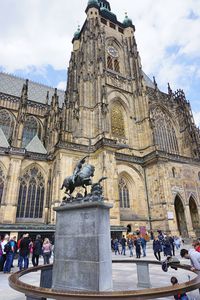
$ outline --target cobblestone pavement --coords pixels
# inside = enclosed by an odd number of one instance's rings
[[[137,275],[136,268],[135,264],[124,264],[118,263],[113,265],[113,286],[114,290],[128,290],[137,289]],[[170,285],[170,280],[171,276],[176,276],[180,283],[188,280],[188,275],[192,279],[194,275],[190,272],[182,270],[177,270],[177,271],[170,269],[167,273],[163,272],[159,265],[150,265],[150,271],[151,283],[152,287],[158,287]],[[22,294],[10,288],[8,284],[8,279],[9,275],[0,272],[0,295],[4,295],[0,299],[4,300],[3,297],[6,297],[6,300],[25,300],[25,296]],[[27,275],[23,277],[23,281],[37,286],[39,285],[40,272],[35,273]],[[150,241],[147,248],[147,255],[146,259],[151,260],[155,260],[152,250],[152,246]],[[200,300],[199,291],[193,291],[188,294],[190,300]],[[112,254],[112,259],[122,259],[126,260],[131,258],[129,256],[129,252],[127,249],[126,256],[122,255],[116,255]],[[185,264],[190,262],[185,260],[180,259],[179,250],[176,256]],[[15,260],[14,264],[15,266],[13,271],[17,271],[17,261]],[[174,299],[173,297],[161,298],[164,299]],[[40,264],[43,264],[43,259],[40,259]],[[183,246],[188,249],[188,246]],[[164,259],[163,255],[161,259]],[[135,255],[133,258],[135,259]]]

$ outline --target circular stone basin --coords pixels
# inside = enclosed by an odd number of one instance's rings
[[[186,272],[192,272],[191,275],[197,275],[192,280],[182,283],[176,286],[167,286],[155,288],[151,288],[136,290],[129,290],[104,292],[96,292],[68,291],[54,290],[50,288],[39,287],[39,286],[28,284],[19,279],[27,274],[27,275],[39,271],[43,272],[52,271],[53,265],[46,265],[30,268],[26,270],[20,271],[13,274],[9,277],[9,285],[14,289],[25,294],[26,296],[33,297],[30,299],[41,299],[45,300],[46,298],[63,300],[66,299],[77,299],[84,300],[88,299],[92,300],[99,299],[107,299],[111,300],[118,299],[152,299],[170,296],[180,293],[191,291],[200,288],[200,272],[194,272],[190,271],[190,267],[188,265],[172,264],[178,269],[183,269],[188,271]],[[131,264],[136,263],[139,261],[129,260],[115,260],[112,264]],[[159,268],[161,268],[161,263],[156,261],[145,261],[150,265],[159,265]],[[127,277],[123,277],[125,282],[126,278]]]

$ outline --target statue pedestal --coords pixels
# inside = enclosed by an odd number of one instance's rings
[[[96,201],[98,202],[70,203],[60,207],[54,208],[57,213],[57,218],[55,238],[54,263],[53,268],[53,283],[52,288],[58,290],[71,290],[94,291],[107,291],[112,289],[112,264],[110,238],[110,224],[109,211],[112,205]]]

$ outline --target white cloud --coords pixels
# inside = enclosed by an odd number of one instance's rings
[[[66,90],[66,82],[64,81],[62,81],[58,83],[57,88],[62,90]]]
[[[127,11],[136,27],[136,39],[141,58],[144,71],[149,74],[155,74],[158,82],[163,88],[169,80],[173,88],[185,87],[189,90],[193,80],[198,77],[199,67],[195,61],[200,58],[200,9],[199,0],[170,0],[166,1],[160,0],[135,0],[130,2],[130,0],[109,0],[113,11],[117,15],[119,20],[122,21],[124,17],[124,12]],[[74,0],[73,2],[64,0],[0,0],[1,13],[0,22],[0,65],[8,72],[13,72],[19,69],[29,69],[31,65],[38,69],[44,69],[46,65],[51,65],[54,69],[58,70],[67,68],[72,48],[71,41],[78,24],[83,24],[85,19],[85,9],[87,4],[87,0]],[[178,50],[173,50],[174,46]],[[195,18],[191,18],[194,14]]]
[[[195,122],[197,125],[198,126],[200,127],[200,111],[198,112],[193,112],[193,114]]]

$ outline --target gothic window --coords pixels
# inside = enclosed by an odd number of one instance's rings
[[[119,181],[119,191],[120,207],[123,208],[130,208],[129,192],[127,184],[124,178],[121,178]]]
[[[123,113],[119,105],[115,105],[112,109],[111,114],[111,130],[113,135],[119,137],[125,137],[125,133],[124,120]]]
[[[119,62],[116,58],[114,61],[114,70],[119,73],[120,71]]]
[[[176,134],[171,121],[169,117],[158,108],[156,108],[153,112],[154,133],[154,135],[155,143],[159,149],[160,150],[170,153],[177,154],[179,153],[178,146],[177,137],[176,139]]]
[[[8,141],[11,138],[13,129],[14,127],[14,120],[10,113],[5,110],[1,110],[0,113],[0,127],[4,133]]]
[[[33,138],[36,134],[40,135],[39,129],[39,125],[35,117],[31,116],[29,116],[26,120],[24,124],[23,134],[22,141],[22,147],[24,147],[28,145],[29,143]]]
[[[113,62],[111,57],[109,55],[107,58],[107,68],[113,70]]]
[[[2,168],[0,166],[0,205],[1,203],[3,198],[3,194],[4,188],[5,179]]]
[[[30,219],[35,218],[43,218],[44,196],[45,191],[44,184],[44,179],[41,173],[38,169],[37,167],[32,167],[32,168],[26,171],[24,175],[20,178],[20,186],[18,198],[17,217],[18,218]]]

